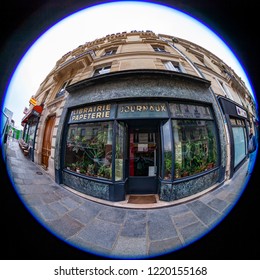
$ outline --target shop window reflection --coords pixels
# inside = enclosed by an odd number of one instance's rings
[[[100,178],[111,179],[112,175],[112,144],[113,122],[98,122],[94,123],[78,124],[73,124],[69,125],[68,131],[68,135],[66,143],[65,162],[65,168],[71,171],[85,175]]]
[[[176,179],[197,174],[198,173],[209,170],[217,166],[217,143],[216,130],[213,121],[201,120],[172,120],[174,140],[175,152],[175,177]]]
[[[124,157],[125,133],[125,129],[123,124],[119,123],[117,123],[116,145],[115,162],[115,181],[119,181],[123,180],[124,161]]]
[[[163,165],[164,165],[163,169],[164,171],[163,178],[166,180],[170,180],[172,177],[172,145],[171,136],[170,121],[167,121],[163,126],[163,150],[164,160]]]
[[[246,149],[247,145],[246,134],[246,130],[244,121],[239,119],[230,119],[232,127],[232,131],[234,140],[234,167],[236,167],[246,156],[247,151]]]

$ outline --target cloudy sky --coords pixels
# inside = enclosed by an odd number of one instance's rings
[[[31,47],[21,59],[11,79],[6,95],[4,106],[14,113],[13,118],[15,121],[16,126],[20,127],[21,120],[24,116],[23,111],[24,107],[29,107],[29,98],[35,94],[40,84],[55,65],[56,61],[61,58],[64,54],[89,41],[114,33],[135,30],[151,30],[156,33],[168,34],[191,41],[207,49],[216,55],[233,68],[246,84],[251,93],[253,92],[247,76],[242,67],[230,48],[212,31],[204,25],[195,19],[175,9],[160,5],[143,2],[115,2],[94,6],[80,11],[66,18],[59,22],[42,35]]]

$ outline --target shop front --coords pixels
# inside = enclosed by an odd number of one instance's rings
[[[220,179],[220,146],[213,109],[211,105],[192,101],[180,101],[169,99],[163,101],[142,99],[137,101],[121,101],[110,103],[99,103],[72,108],[68,110],[62,138],[61,175],[61,182],[66,185],[82,193],[107,200],[116,201],[124,200],[127,194],[158,194],[161,200],[169,201],[179,199],[199,192],[217,183]]]
[[[226,118],[229,132],[231,145],[231,151],[230,174],[230,178],[235,173],[244,162],[247,158],[248,152],[247,145],[248,147],[248,139],[250,124],[247,111],[238,104],[229,100],[225,98],[221,97],[219,101]]]
[[[34,161],[34,151],[35,145],[36,133],[41,113],[42,113],[43,108],[44,107],[35,105],[30,111],[28,111],[22,120],[21,124],[24,126],[22,140],[23,138],[24,144],[25,142],[28,147],[26,149],[31,160]]]
[[[223,115],[207,80],[184,74],[178,75],[162,71],[145,71],[131,71],[124,73],[117,73],[100,77],[93,77],[67,87],[68,95],[61,114],[55,138],[55,151],[54,158],[55,178],[56,182],[76,191],[97,198],[110,201],[124,201],[128,195],[157,194],[161,201],[173,201],[192,196],[216,187],[225,181],[227,145],[223,119]]]

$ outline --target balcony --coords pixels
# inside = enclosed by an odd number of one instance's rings
[[[57,81],[63,76],[65,76],[68,72],[73,73],[77,72],[78,70],[83,68],[91,64],[92,63],[95,56],[95,52],[93,50],[89,50],[72,57],[59,65],[53,78]]]

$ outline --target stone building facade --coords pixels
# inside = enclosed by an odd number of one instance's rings
[[[216,187],[231,178],[248,157],[247,144],[250,127],[255,129],[256,109],[253,98],[243,82],[232,69],[211,52],[189,41],[169,35],[156,34],[151,31],[132,31],[108,35],[91,42],[87,42],[63,56],[41,84],[34,98],[37,104],[32,106],[22,121],[24,128],[24,139],[30,143],[30,156],[35,163],[42,165],[56,181],[84,194],[109,201],[123,201],[128,194],[158,194],[160,200],[173,201],[193,196]]]

